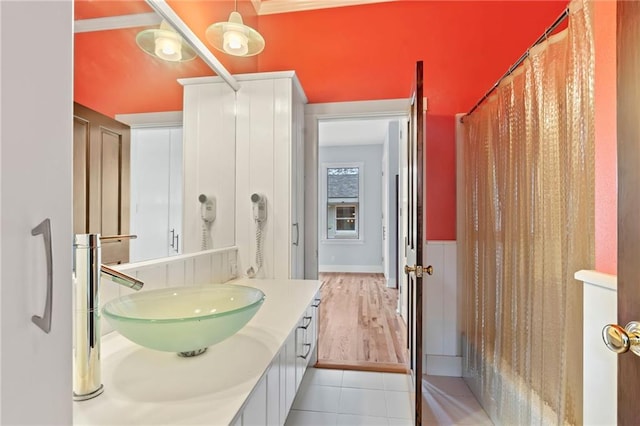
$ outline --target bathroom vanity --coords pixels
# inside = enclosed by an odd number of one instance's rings
[[[154,351],[134,344],[115,332],[104,336],[102,342],[102,381],[105,387],[104,394],[91,400],[74,403],[74,425],[156,424],[263,425],[284,424],[307,367],[315,359],[320,281],[310,280],[257,280],[241,279],[230,282],[260,289],[267,295],[263,306],[243,329],[223,342],[210,347],[204,354],[190,358],[182,358],[173,353]]]

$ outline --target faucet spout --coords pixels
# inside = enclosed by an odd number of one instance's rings
[[[105,265],[101,265],[101,277],[109,279],[116,283],[137,291],[143,288],[144,283],[137,279],[128,275],[118,271]]]

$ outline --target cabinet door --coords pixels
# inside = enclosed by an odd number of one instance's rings
[[[2,69],[0,84],[2,92],[1,127],[0,206],[1,262],[0,332],[1,362],[0,423],[9,425],[20,424],[72,424],[71,322],[72,208],[72,83],[73,2],[4,2],[0,4],[0,24],[3,34],[21,34],[13,43],[3,36],[1,54]],[[31,231],[46,218],[51,219],[52,293],[51,328],[48,334],[31,322],[33,315],[44,316],[48,279],[43,235],[32,236]],[[43,33],[24,31],[24,28],[46,28],[46,44],[56,48],[42,49]]]
[[[266,392],[267,394],[267,404],[266,408],[267,412],[267,425],[278,425],[284,422],[280,420],[280,358],[278,355],[274,360],[268,371],[266,376],[267,388]]]
[[[170,129],[169,188],[169,232],[171,233],[170,256],[177,255],[182,253],[182,222],[183,200],[183,129],[180,127]]]
[[[305,180],[304,157],[304,106],[299,95],[294,87],[292,95],[293,99],[292,106],[292,138],[291,143],[292,147],[291,186],[291,203],[292,227],[292,233],[290,267],[290,278],[295,279],[304,279],[304,184]]]
[[[252,393],[243,411],[242,418],[242,426],[267,426],[267,381],[263,378],[258,384]]]
[[[157,128],[132,129],[131,136],[131,196],[132,208],[131,232],[139,237],[131,242],[131,261],[136,262],[168,256],[170,250],[169,213],[169,187],[170,165],[171,134],[169,129]]]
[[[286,413],[290,410],[297,391],[296,378],[296,338],[297,330],[293,330],[286,342],[285,350],[286,349],[285,367],[286,371],[285,389],[286,403]]]
[[[139,237],[131,242],[130,260],[134,262],[176,255],[181,252],[182,206],[182,127],[155,127],[153,128],[139,128],[131,130],[131,201],[132,205],[131,232]]]

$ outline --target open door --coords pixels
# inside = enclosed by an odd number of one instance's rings
[[[415,385],[415,426],[421,426],[422,402],[422,375],[423,341],[422,337],[423,307],[422,297],[423,274],[432,274],[432,266],[422,267],[424,240],[424,232],[426,221],[424,197],[425,178],[425,138],[423,96],[423,61],[418,61],[416,65],[416,72],[414,86],[412,90],[408,129],[406,167],[407,172],[404,184],[407,185],[408,194],[407,213],[404,217],[406,221],[405,250],[407,263],[404,269],[407,275],[408,285],[409,310],[408,315],[408,346],[410,367]]]
[[[637,117],[640,112],[640,32],[640,2],[617,2],[617,9],[617,93],[618,207],[618,324],[623,327],[632,321],[640,322],[640,292],[638,292],[638,280],[640,276],[640,264],[638,260],[640,253],[640,222],[638,218],[640,210],[640,192],[637,187],[640,180],[640,125]],[[618,425],[637,424],[637,393],[640,380],[640,358],[630,351],[618,357]],[[634,346],[634,342],[630,342],[630,346]]]

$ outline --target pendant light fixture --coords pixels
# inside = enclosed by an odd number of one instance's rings
[[[264,49],[265,43],[264,38],[254,29],[244,24],[241,16],[237,9],[237,0],[235,2],[235,9],[229,16],[228,21],[215,23],[209,26],[206,31],[206,37],[210,44],[217,49],[230,55],[246,57],[258,54]]]
[[[158,28],[144,30],[137,34],[136,41],[139,47],[148,54],[163,60],[173,62],[184,62],[192,60],[196,57],[196,52],[183,39],[167,22],[163,20]]]

